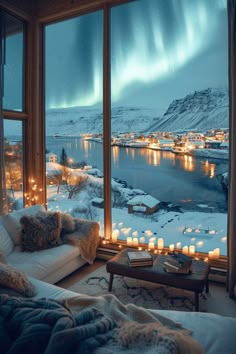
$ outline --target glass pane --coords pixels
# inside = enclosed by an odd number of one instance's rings
[[[191,1],[187,0],[165,0],[140,0],[112,8],[111,16],[112,98],[112,176],[114,181],[112,194],[113,209],[112,213],[114,238],[132,244],[147,244],[158,252],[158,238],[160,250],[163,240],[166,247],[173,249],[192,246],[191,252],[214,252],[213,256],[220,254],[226,255],[227,215],[228,133],[227,28],[227,10],[226,1],[204,0]]]
[[[24,29],[23,22],[7,14],[5,16],[5,31],[6,35],[5,46],[5,55],[4,78],[4,87],[3,108],[10,110],[23,111],[23,76],[24,54]]]
[[[9,212],[15,210],[19,209],[23,207],[23,150],[22,121],[10,120],[4,119],[4,146],[5,168],[5,173],[6,189],[8,209]]]
[[[103,14],[101,10],[87,15],[50,25],[45,28],[46,50],[45,58],[46,68],[46,147],[47,151],[46,160],[48,208],[56,210],[67,211],[74,215],[89,219],[100,220],[102,230],[103,220],[103,148],[102,139],[103,123],[102,96],[103,82],[102,78],[103,48]]]

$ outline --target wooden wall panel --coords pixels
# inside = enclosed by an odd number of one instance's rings
[[[84,12],[92,11],[103,7],[108,4],[115,5],[120,4],[125,2],[134,1],[132,0],[37,0],[34,6],[34,14],[40,21],[47,22],[59,20],[68,17],[72,17]]]
[[[21,17],[26,20],[28,20],[31,18],[33,11],[33,7],[32,7],[34,2],[31,0],[0,0],[0,6],[12,13],[17,15],[17,16]]]

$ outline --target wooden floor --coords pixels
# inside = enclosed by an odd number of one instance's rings
[[[225,316],[236,317],[236,300],[230,299],[225,289],[225,285],[221,283],[210,282],[210,291],[208,295],[207,294],[208,300],[208,312],[217,314]],[[97,260],[91,265],[86,264],[82,267],[61,281],[56,284],[64,289],[68,288],[82,279],[86,276],[105,264],[106,262],[102,260]]]

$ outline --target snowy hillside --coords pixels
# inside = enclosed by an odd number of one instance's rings
[[[54,109],[46,111],[46,135],[62,134],[77,135],[88,133],[102,133],[103,127],[102,107],[75,107],[77,108],[58,109]],[[112,132],[128,132],[132,131],[139,132],[149,129],[150,125],[155,121],[155,110],[146,108],[130,107],[114,107],[112,110],[112,119],[111,128]]]
[[[126,132],[171,131],[176,131],[188,129],[198,129],[203,131],[208,129],[217,128],[224,128],[228,127],[228,94],[226,90],[220,89],[206,89],[206,90],[195,92],[172,102],[163,116],[158,117],[156,109],[147,108],[119,106],[112,109],[112,117],[111,128],[112,132]],[[78,135],[86,133],[101,133],[103,128],[102,109],[101,107],[79,107],[63,109],[54,109],[46,111],[46,135],[52,135],[56,134],[63,135]]]
[[[159,130],[160,131],[176,131],[184,129],[197,129],[202,131],[214,128],[228,128],[228,91],[221,89],[207,89],[200,91],[196,91],[192,94],[190,94],[181,99],[175,100],[172,102],[167,110],[157,123],[152,125],[150,128],[151,131]]]

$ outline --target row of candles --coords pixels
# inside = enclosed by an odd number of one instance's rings
[[[194,256],[195,254],[195,246],[191,245],[182,247],[181,242],[177,242],[176,244],[170,244],[169,247],[169,251],[172,252],[176,249],[178,250],[182,250],[182,253],[187,255]],[[150,250],[154,250],[156,245],[158,250],[163,250],[165,246],[164,245],[164,239],[162,238],[158,238],[156,244],[156,238],[154,237],[149,240],[148,245],[148,249]],[[141,244],[145,244],[145,237],[135,237],[128,236],[126,239],[127,246],[131,246],[138,247],[140,243]],[[220,248],[216,248],[213,250],[208,252],[208,257],[211,259],[216,259],[220,257]],[[116,243],[119,235],[119,230],[114,230],[112,233],[112,241]]]

